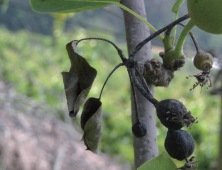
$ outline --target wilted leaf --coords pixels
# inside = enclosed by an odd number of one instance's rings
[[[175,13],[177,13],[180,9],[181,7],[184,2],[184,0],[176,0],[176,1],[171,11]]]
[[[83,138],[84,142],[87,147],[87,149],[93,151],[91,152],[97,153],[98,148],[100,140],[101,140],[102,132],[102,104],[99,99],[93,98],[89,98],[85,104],[83,110],[81,117],[81,126],[84,131]]]
[[[176,170],[177,168],[173,161],[169,158],[170,157],[163,153],[162,154],[155,158],[149,161],[148,161],[138,168],[137,170]]]
[[[70,1],[62,0],[30,0],[31,5],[33,10],[36,12],[44,13],[55,12],[61,12],[66,13],[77,12],[94,9],[101,8],[110,5],[115,2],[119,2],[121,0],[74,0]]]
[[[79,55],[76,51],[76,45],[78,41],[73,41],[69,43],[66,46],[69,56],[71,64],[71,67],[69,72],[62,72],[63,79],[64,85],[67,101],[69,113],[71,117],[75,117],[80,107],[84,102],[90,90],[94,80],[97,74],[97,72],[94,68],[90,66],[86,60],[86,59]]]
[[[67,101],[68,108],[70,116],[73,117],[74,111],[74,104],[79,94],[80,88],[77,75],[76,76],[75,72],[70,73],[68,72],[62,72],[63,79],[64,85]]]

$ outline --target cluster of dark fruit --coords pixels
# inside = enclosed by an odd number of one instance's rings
[[[189,158],[193,153],[195,145],[194,139],[192,137],[187,131],[181,130],[182,126],[191,127],[191,125],[197,122],[197,118],[194,118],[189,110],[180,102],[174,99],[170,99],[159,101],[155,99],[150,91],[139,64],[135,59],[136,53],[147,43],[156,36],[169,29],[189,17],[190,16],[186,15],[173,22],[172,23],[156,32],[138,44],[131,52],[128,59],[123,55],[122,50],[115,45],[115,44],[108,40],[100,38],[87,38],[76,41],[72,41],[76,43],[71,45],[71,51],[70,53],[74,59],[75,58],[79,57],[78,53],[76,53],[75,48],[78,43],[84,40],[88,40],[92,39],[105,41],[113,45],[117,50],[122,62],[114,68],[107,78],[101,90],[99,99],[97,99],[99,105],[94,108],[87,106],[91,113],[86,116],[91,117],[96,111],[101,105],[101,98],[104,87],[112,74],[116,70],[121,66],[125,65],[127,69],[130,79],[133,97],[135,106],[136,118],[136,123],[133,125],[132,130],[133,133],[136,137],[141,138],[147,135],[147,128],[145,124],[139,118],[137,106],[137,99],[135,91],[136,87],[140,93],[155,106],[159,120],[168,129],[167,136],[165,142],[165,148],[169,155],[173,158],[181,161],[186,159],[186,164],[182,167],[177,169],[187,170],[196,169],[197,165],[193,157]],[[195,75],[201,87],[208,83],[210,80],[210,71],[213,62],[212,57],[205,53],[200,51],[197,47],[197,53],[194,64],[199,69],[203,70],[202,74]],[[98,147],[98,142],[100,141],[101,135],[96,140],[96,145],[93,138],[94,150]],[[101,134],[101,130],[99,127],[97,134]],[[91,88],[92,81],[90,85],[86,90]],[[95,76],[92,76],[92,80],[94,80]],[[87,140],[92,140],[90,136]],[[80,100],[80,96],[76,98]],[[87,141],[85,142],[87,146],[88,147]],[[82,119],[84,122],[84,115]],[[88,66],[88,63],[84,64]],[[170,65],[172,63],[166,63]],[[91,133],[95,135],[95,132]],[[83,94],[84,96],[87,94]]]
[[[194,162],[194,157],[191,157],[188,161],[188,159],[193,153],[195,147],[195,143],[193,138],[189,132],[180,129],[185,126],[190,128],[192,124],[197,122],[195,118],[191,115],[191,112],[187,110],[183,103],[173,99],[167,99],[156,103],[155,106],[157,113],[157,115],[162,124],[168,129],[167,135],[165,141],[165,148],[169,155],[173,158],[182,161],[182,160],[186,160],[186,164],[182,167],[178,169],[184,169],[184,170],[193,168],[197,168],[197,165],[195,161]],[[137,121],[137,122],[132,128],[133,133],[137,137],[141,137],[145,136],[147,132],[145,124],[143,122]]]

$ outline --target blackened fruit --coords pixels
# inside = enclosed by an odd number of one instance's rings
[[[133,133],[136,137],[140,138],[144,137],[147,133],[147,129],[146,125],[142,122],[140,121],[138,121],[133,125],[132,130]]]
[[[204,70],[204,68],[207,64],[209,68],[211,68],[213,64],[213,56],[210,54],[203,51],[199,51],[201,52],[198,52],[194,58],[194,65],[197,69],[202,70]]]
[[[155,105],[157,111],[157,115],[161,122],[164,126],[170,129],[177,130],[181,129],[184,126],[190,127],[196,120],[191,114],[191,112],[187,110],[185,106],[180,102],[176,100],[172,99],[161,100],[158,104]]]
[[[195,143],[193,138],[187,131],[181,130],[168,130],[167,135],[165,142],[165,148],[169,155],[173,158],[181,161],[191,156],[193,152],[195,147]]]

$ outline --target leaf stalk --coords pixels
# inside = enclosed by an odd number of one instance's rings
[[[192,21],[191,19],[184,28],[181,33],[177,42],[176,47],[175,45],[174,55],[173,55],[175,59],[183,59],[184,57],[183,50],[183,46],[187,36],[193,27],[195,26],[193,22]]]
[[[108,76],[102,88],[100,93],[99,100],[101,100],[102,93],[105,86],[107,82],[113,73],[120,67],[124,65],[125,64],[121,63],[117,65],[111,72]]]

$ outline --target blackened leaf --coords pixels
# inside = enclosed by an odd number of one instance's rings
[[[84,142],[87,147],[87,149],[93,151],[91,152],[97,153],[98,148],[100,140],[101,140],[102,132],[102,104],[99,99],[93,98],[89,98],[85,104],[83,110],[81,117],[81,126],[84,132],[83,137]]]
[[[93,82],[97,74],[97,73],[96,69],[95,69],[89,65],[85,58],[84,58],[77,53],[76,48],[78,41],[72,41],[66,45],[67,52],[68,52],[71,63],[71,65],[70,72],[74,71],[76,73],[79,80],[81,91],[85,90],[87,88],[92,85]]]
[[[84,131],[84,128],[87,121],[91,118],[94,113],[96,113],[96,112],[100,107],[102,104],[100,100],[96,98],[89,98],[85,104],[84,107],[81,117],[81,126]]]
[[[74,103],[76,100],[79,94],[80,90],[80,88],[77,75],[76,76],[75,72],[70,72],[72,73],[66,72],[62,72],[63,79],[64,85],[67,101],[68,108],[70,116],[70,117],[74,117]]]
[[[67,101],[69,113],[71,117],[75,117],[80,107],[84,102],[90,90],[94,80],[97,74],[97,72],[94,68],[89,65],[85,58],[84,58],[77,53],[76,48],[78,41],[72,41],[66,45],[67,52],[68,52],[71,64],[71,67],[69,72],[64,72],[62,73],[63,77],[64,86],[66,94]]]

